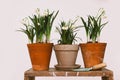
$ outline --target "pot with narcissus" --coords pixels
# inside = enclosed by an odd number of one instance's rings
[[[75,36],[77,35],[76,31],[77,31],[79,27],[75,26],[74,25],[77,20],[77,19],[74,21],[69,20],[68,22],[62,21],[61,22],[59,26],[61,27],[56,27],[56,28],[60,35],[60,39],[58,40],[58,44],[54,45],[54,48],[58,64],[54,66],[57,68],[55,69],[65,69],[78,68],[81,66],[79,65],[74,64],[76,63],[77,53],[78,55],[79,46],[77,44],[73,44],[76,40],[77,37]]]
[[[54,10],[53,12],[49,12],[49,10],[46,10],[44,15],[40,15],[39,9],[37,9],[35,14],[31,17],[30,16],[27,18],[23,19],[23,26],[24,24],[25,28],[26,29],[22,28],[19,30],[17,31],[20,31],[24,33],[28,36],[28,39],[30,43],[28,44],[27,44],[30,57],[32,65],[33,70],[48,70],[49,68],[50,61],[51,55],[53,44],[54,43],[50,43],[50,37],[52,26],[53,23],[59,11],[57,11],[54,15]],[[30,23],[29,21],[30,19]]]
[[[81,16],[82,23],[83,22],[86,33],[87,39],[87,43],[80,43],[81,50],[83,58],[84,64],[85,67],[88,68],[101,63],[103,62],[104,58],[105,51],[107,43],[101,42],[99,41],[100,35],[101,32],[103,28],[108,22],[102,23],[102,18],[104,17],[105,11],[102,9],[100,9],[97,15],[98,16],[93,17],[95,16],[91,16],[89,15],[87,19],[89,20],[85,21]]]

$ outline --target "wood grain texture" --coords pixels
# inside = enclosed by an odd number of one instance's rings
[[[31,69],[30,69],[24,72],[26,73],[24,73],[25,79],[23,80],[35,80],[35,76],[40,77],[41,76],[45,77],[44,76],[48,77],[47,76],[55,77],[56,76],[63,76],[61,77],[68,76],[66,77],[73,76],[75,77],[80,76],[84,76],[89,77],[96,76],[96,77],[100,76],[101,78],[101,80],[114,80],[113,77],[113,72],[111,70],[105,69],[95,71],[81,72],[67,71],[63,71],[57,70],[53,68],[48,69],[50,70],[42,71],[35,71]]]
[[[33,76],[34,77],[28,76],[24,76],[24,80],[35,80],[35,77]]]

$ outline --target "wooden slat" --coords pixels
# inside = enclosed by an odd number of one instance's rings
[[[100,70],[96,71],[81,72],[67,71],[63,71],[57,70],[53,68],[50,69],[46,71],[35,71],[31,69],[27,70],[24,74],[25,75],[25,79],[23,80],[34,80],[36,79],[32,76],[40,76],[38,77],[43,76],[52,76],[50,77],[54,76],[52,77],[57,76],[64,76],[62,77],[66,76],[68,77],[71,76],[75,76],[73,77],[78,76],[89,76],[87,77],[92,76],[97,76],[95,77],[100,76],[101,76],[101,79],[104,80],[113,80],[113,72],[111,70],[105,69]],[[29,76],[30,79],[28,79]]]
[[[25,76],[24,79],[25,80],[35,80],[35,79],[34,75],[33,77],[29,76]]]

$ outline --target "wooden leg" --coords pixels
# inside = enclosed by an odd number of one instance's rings
[[[24,80],[29,80],[29,77],[28,76],[24,76]]]
[[[25,75],[24,80],[35,80],[35,77],[27,76],[26,77]]]
[[[113,80],[113,77],[112,76],[106,77],[105,76],[101,78],[103,79],[101,80]]]
[[[104,77],[106,76],[102,77],[102,80],[109,80],[108,77]]]
[[[29,77],[29,80],[35,80],[35,77]]]

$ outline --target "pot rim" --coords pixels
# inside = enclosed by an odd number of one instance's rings
[[[29,44],[29,43],[26,45],[30,45],[41,44],[55,44],[53,43],[33,43]]]
[[[86,44],[108,44],[105,42],[100,42],[96,43],[79,43],[79,45]]]
[[[79,45],[54,45],[54,50],[79,50]]]
[[[53,46],[72,46],[70,45],[74,46],[78,46],[80,44],[56,44]]]

